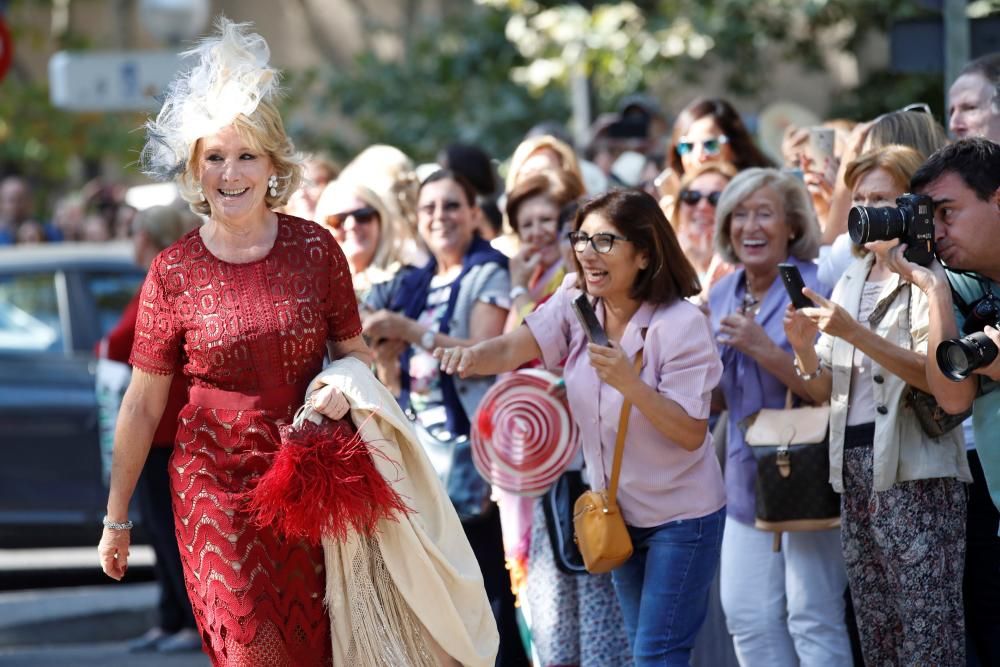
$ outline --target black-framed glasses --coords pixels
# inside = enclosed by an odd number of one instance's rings
[[[720,135],[716,137],[711,137],[701,141],[688,140],[682,136],[676,146],[677,153],[681,156],[687,155],[693,151],[695,146],[700,144],[703,148],[704,152],[709,155],[716,155],[720,153],[723,145],[727,144],[730,141],[726,135]]]
[[[691,189],[686,189],[681,191],[679,197],[682,203],[692,206],[696,206],[704,197],[708,202],[713,207],[717,205],[722,193],[721,191],[704,192]]]
[[[567,234],[569,240],[574,251],[578,253],[585,252],[588,242],[597,253],[604,254],[609,253],[614,246],[615,241],[629,241],[629,239],[623,236],[608,232],[603,232],[595,234],[591,236],[581,231],[575,231]]]
[[[344,225],[349,217],[352,217],[357,225],[366,225],[370,224],[378,219],[378,213],[376,209],[369,206],[330,215],[326,217],[326,225],[331,228],[338,229]]]

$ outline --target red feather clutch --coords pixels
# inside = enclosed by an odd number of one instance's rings
[[[375,466],[372,452],[348,419],[334,421],[324,417],[318,424],[307,418],[297,418],[293,424],[279,427],[281,446],[270,467],[248,494],[249,507],[258,525],[269,525],[288,538],[303,539],[318,545],[324,536],[343,541],[350,530],[371,536],[382,518],[394,520],[412,511]]]

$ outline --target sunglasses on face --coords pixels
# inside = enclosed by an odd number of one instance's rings
[[[326,219],[326,225],[333,229],[340,229],[346,222],[348,218],[353,218],[356,225],[366,225],[370,224],[378,219],[378,212],[372,207],[363,207],[357,209],[329,215]]]
[[[691,206],[695,206],[700,202],[702,198],[706,198],[708,202],[712,207],[716,206],[721,196],[721,191],[703,192],[696,190],[684,190],[679,195],[680,199],[683,203]]]
[[[681,156],[689,154],[693,151],[696,145],[701,145],[705,153],[709,155],[716,155],[720,153],[723,145],[728,143],[728,138],[724,135],[720,135],[716,137],[711,137],[701,141],[696,141],[688,140],[682,137],[676,147],[677,153]]]
[[[609,253],[612,249],[616,240],[625,241],[629,241],[626,237],[607,232],[594,234],[592,237],[581,231],[577,231],[566,234],[574,251],[578,253],[583,253],[586,249],[589,243],[596,253],[605,254]]]

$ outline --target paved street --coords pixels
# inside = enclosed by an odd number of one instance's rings
[[[99,665],[157,667],[207,667],[210,661],[200,652],[172,655],[127,652],[127,640],[144,632],[155,621],[156,586],[145,577],[133,576],[134,583],[107,583],[92,572],[96,567],[95,548],[87,547],[78,549],[0,550],[0,578],[6,590],[0,591],[0,666],[35,667],[95,667]],[[153,558],[150,548],[139,545],[133,548],[131,565],[148,570]],[[53,582],[66,587],[50,587]],[[84,584],[70,584],[75,580]]]

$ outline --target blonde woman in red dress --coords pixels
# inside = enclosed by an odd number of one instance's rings
[[[187,589],[206,651],[215,665],[331,665],[330,619],[323,604],[325,577],[322,549],[255,524],[246,508],[246,493],[270,465],[278,449],[280,425],[289,423],[328,353],[332,360],[352,356],[370,364],[345,256],[330,234],[314,223],[274,212],[300,184],[300,168],[273,102],[278,72],[269,67],[265,40],[223,19],[218,34],[193,51],[202,61],[175,82],[157,119],[148,123],[149,140],[142,158],[149,174],[175,178],[184,197],[207,221],[161,253],[153,262],[142,292],[131,360],[135,370],[118,419],[110,493],[99,551],[103,570],[115,580],[125,576],[130,540],[128,506],[179,362],[191,384],[188,403],[181,412],[170,470],[176,525]],[[345,416],[348,400],[330,385],[312,396],[313,407],[332,420]]]

